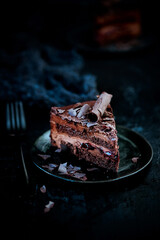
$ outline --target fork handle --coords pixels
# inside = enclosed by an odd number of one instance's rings
[[[26,166],[23,153],[22,146],[23,145],[20,145],[20,149],[21,157],[22,162],[25,175],[27,186],[29,183],[29,178]]]

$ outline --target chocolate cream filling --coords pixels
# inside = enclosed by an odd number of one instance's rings
[[[90,141],[75,137],[71,137],[64,133],[60,134],[58,132],[52,131],[51,130],[51,134],[52,144],[53,146],[57,146],[59,149],[63,145],[68,146],[66,147],[70,149],[71,153],[78,157],[78,159],[82,159],[84,158],[89,162],[93,163],[103,168],[106,168],[106,165],[108,169],[118,169],[119,161],[118,163],[118,149],[114,149],[114,152],[109,149],[105,147],[99,146],[99,147],[95,144],[91,142]]]
[[[73,145],[75,149],[74,150],[74,154],[76,154],[76,149],[79,148],[85,148],[89,151],[92,151],[93,155],[105,154],[104,155],[104,157],[111,157],[113,155],[115,156],[117,154],[118,150],[118,148],[114,148],[114,150],[112,150],[106,147],[100,146],[98,146],[92,142],[87,139],[86,140],[81,138],[75,137],[71,137],[66,133],[59,133],[55,131],[51,131],[51,139],[55,140],[52,142],[54,146],[54,142],[58,148],[61,148],[61,145],[63,141],[67,143],[69,143]]]
[[[73,137],[78,137],[83,139],[87,139],[98,145],[109,148],[111,148],[111,149],[116,147],[118,140],[116,133],[118,133],[117,132],[114,126],[110,124],[101,126],[102,130],[99,129],[100,128],[92,127],[87,128],[89,127],[82,126],[82,124],[78,124],[78,125],[71,121],[72,122],[67,122],[66,118],[62,123],[61,118],[57,117],[59,116],[54,116],[51,121],[51,128],[55,129],[59,134],[62,133],[67,133],[70,137],[75,136]],[[103,133],[102,135],[101,130]],[[55,122],[54,120],[55,117]]]

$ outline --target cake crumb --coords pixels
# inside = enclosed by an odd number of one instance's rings
[[[40,189],[40,190],[42,193],[46,193],[46,186],[44,184]]]
[[[53,201],[49,201],[49,202],[46,206],[45,204],[44,213],[45,213],[49,212],[51,209],[51,207],[52,209],[55,203]]]
[[[133,163],[137,163],[137,162],[139,158],[140,157],[133,157],[132,160]]]

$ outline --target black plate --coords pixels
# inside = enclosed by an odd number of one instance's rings
[[[133,53],[147,48],[151,46],[155,41],[154,37],[150,35],[144,34],[134,39],[126,41],[121,41],[109,44],[105,46],[99,46],[93,41],[93,37],[92,28],[93,27],[87,26],[86,27],[77,29],[69,33],[68,37],[68,41],[75,47],[79,50],[85,53],[92,54],[112,54],[118,54]]]
[[[153,151],[151,146],[147,140],[137,133],[125,127],[121,126],[117,126],[118,135],[119,139],[120,163],[118,173],[114,174],[109,174],[100,169],[94,171],[88,172],[87,168],[92,167],[93,169],[93,165],[87,164],[74,158],[66,153],[55,153],[55,148],[52,147],[50,143],[50,136],[49,138],[50,131],[46,132],[37,139],[33,147],[32,152],[33,162],[39,169],[48,174],[56,178],[66,181],[77,183],[100,183],[111,182],[119,180],[136,174],[142,170],[152,161]],[[86,173],[87,178],[86,182],[66,175],[62,175],[56,170],[51,171],[43,167],[45,165],[51,163],[55,164],[66,163],[64,162],[70,163],[75,166],[80,166],[83,171],[82,172]],[[51,156],[51,157],[44,161],[38,154],[47,154]],[[138,156],[138,159],[136,163],[131,159]]]

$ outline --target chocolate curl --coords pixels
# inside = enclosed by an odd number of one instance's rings
[[[81,108],[77,116],[79,118],[83,117],[88,111],[90,107],[88,104],[84,104]]]
[[[88,119],[89,117],[90,121],[95,122],[99,120],[100,118],[101,117],[102,117],[105,111],[111,100],[112,96],[112,95],[105,92],[103,92],[99,97],[95,103],[92,110],[88,116]]]

